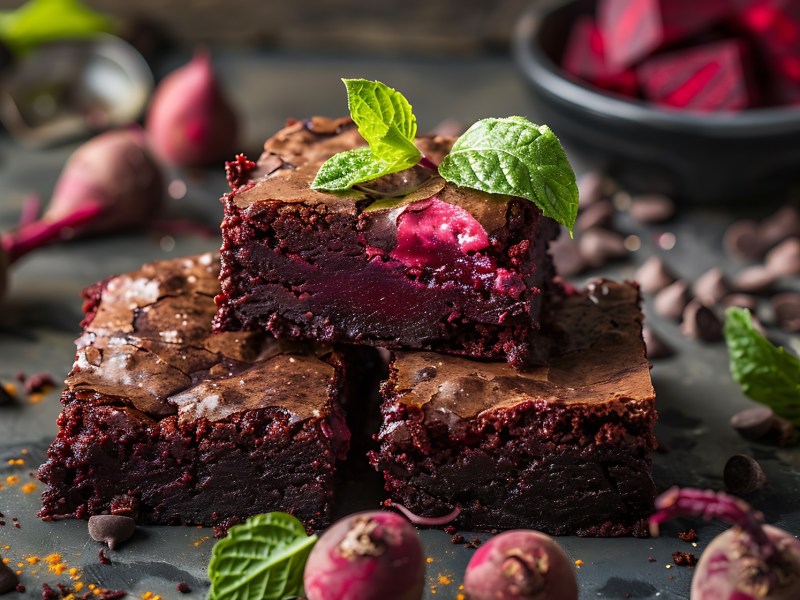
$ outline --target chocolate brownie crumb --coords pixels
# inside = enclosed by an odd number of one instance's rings
[[[26,586],[20,583],[21,584],[17,584],[15,588],[18,593],[25,593],[26,591]]]
[[[693,528],[691,528],[687,531],[678,533],[678,537],[683,541],[688,542],[695,542],[698,538],[696,530]]]
[[[110,565],[113,563],[112,562],[108,556],[104,553],[103,549],[101,549],[98,553],[98,557],[100,564],[106,565]]]
[[[190,593],[191,589],[189,585],[185,582],[179,582],[176,586],[176,590],[181,593],[183,594]]]
[[[462,544],[465,542],[465,538],[460,534],[453,534],[451,538],[451,543],[455,545]]]
[[[691,552],[687,552],[675,551],[672,555],[673,561],[675,565],[680,566],[688,566],[692,567],[696,565],[698,561],[697,557]]]
[[[61,594],[49,585],[45,583],[42,586],[42,600],[59,600]]]

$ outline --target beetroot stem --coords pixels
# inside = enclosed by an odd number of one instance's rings
[[[435,171],[439,170],[438,169],[437,165],[427,157],[423,155],[420,159],[418,163],[421,167]]]
[[[764,558],[769,559],[777,554],[776,548],[763,529],[764,519],[762,513],[754,510],[744,501],[724,493],[698,489],[673,487],[657,498],[655,504],[657,512],[650,517],[649,522],[652,535],[657,535],[659,524],[680,516],[697,516],[709,521],[716,518],[739,527],[748,535]]]
[[[102,213],[105,207],[100,201],[85,201],[81,207],[65,217],[52,221],[38,220],[21,227],[15,231],[2,235],[2,245],[11,263],[28,253],[52,242],[62,239],[66,230],[78,227],[90,222]]]

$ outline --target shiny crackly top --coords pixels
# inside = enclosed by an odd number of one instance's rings
[[[339,193],[331,193],[312,190],[310,186],[322,163],[334,154],[366,144],[349,118],[331,119],[323,117],[314,117],[307,121],[293,121],[265,142],[264,152],[258,161],[258,166],[251,174],[251,183],[244,186],[235,193],[235,205],[241,209],[261,201],[325,203],[331,211],[358,214],[363,204],[356,201],[369,199],[366,194],[355,190]],[[515,198],[487,194],[479,191],[459,187],[448,182],[435,194],[441,201],[461,207],[469,213],[490,233],[506,224],[506,208]],[[451,148],[456,138],[446,136],[434,135],[417,137],[416,144],[425,156],[437,164]],[[381,209],[368,213],[371,219],[379,219],[392,209]]]
[[[549,308],[549,334],[559,345],[559,353],[545,366],[519,371],[505,363],[472,361],[428,352],[396,352],[393,366],[396,376],[394,395],[403,404],[424,408],[425,412],[441,411],[465,419],[473,418],[488,410],[510,408],[524,402],[537,401],[566,404],[618,405],[622,411],[625,404],[653,400],[654,393],[642,338],[638,289],[631,284],[597,280],[581,293],[566,297]]]
[[[95,313],[78,340],[75,363],[66,381],[68,391],[96,393],[133,407],[154,417],[178,413],[181,420],[206,419],[216,421],[241,411],[270,407],[283,408],[302,420],[320,414],[326,405],[333,367],[313,354],[304,354],[281,347],[272,339],[260,334],[244,332],[211,333],[211,321],[215,311],[213,296],[218,293],[219,261],[214,254],[196,256],[145,264],[141,270],[111,278],[104,283]],[[74,397],[85,398],[86,394],[77,393]]]

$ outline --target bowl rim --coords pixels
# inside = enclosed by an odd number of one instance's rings
[[[610,122],[649,127],[683,133],[692,133],[724,137],[751,136],[755,133],[785,135],[800,131],[800,106],[782,106],[747,109],[742,111],[711,113],[661,109],[643,100],[626,98],[604,93],[576,80],[569,79],[560,68],[543,50],[538,42],[543,19],[554,11],[579,0],[541,0],[532,5],[521,14],[512,33],[512,54],[530,83],[538,92],[571,105],[578,110],[587,111]]]

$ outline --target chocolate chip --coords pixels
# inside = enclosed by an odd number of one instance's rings
[[[603,198],[605,194],[606,182],[606,177],[604,173],[598,170],[592,170],[587,172],[578,179],[579,197],[579,205],[582,210]]]
[[[762,257],[767,248],[762,240],[759,230],[759,226],[755,221],[747,220],[741,220],[730,225],[723,236],[723,245],[727,253],[733,257],[750,260],[754,260]]]
[[[730,424],[739,434],[748,439],[755,440],[761,439],[769,432],[773,425],[774,415],[772,409],[764,405],[759,405],[745,409],[733,415],[730,420]]]
[[[12,590],[16,587],[19,582],[17,575],[11,568],[0,560],[0,594],[3,594]]]
[[[658,292],[674,282],[675,278],[660,257],[653,255],[644,262],[635,272],[634,278],[639,284],[641,291],[646,294],[653,294]]]
[[[660,223],[669,220],[674,216],[675,210],[675,205],[672,199],[662,194],[653,194],[634,195],[629,210],[631,217],[640,223]]]
[[[758,305],[758,301],[756,297],[752,295],[739,293],[732,293],[723,298],[720,303],[723,308],[734,307],[744,308],[753,313],[757,310]]]
[[[800,274],[800,238],[789,238],[779,244],[766,254],[765,265],[766,268],[775,278],[782,277],[792,276]]]
[[[576,240],[572,239],[567,235],[562,235],[550,244],[550,250],[553,260],[556,272],[564,277],[570,277],[578,274],[584,271],[586,267],[586,263],[581,255]]]
[[[717,305],[724,297],[730,293],[730,287],[726,277],[720,268],[715,267],[710,269],[697,278],[692,289],[694,294],[700,301],[709,306]]]
[[[790,205],[786,205],[762,221],[759,230],[760,237],[766,243],[768,247],[794,236],[800,236],[800,213],[795,206]]]
[[[738,291],[748,293],[755,293],[768,292],[775,282],[776,277],[764,267],[760,265],[757,265],[743,269],[735,276],[733,282],[733,287]]]
[[[800,332],[800,294],[789,292],[774,295],[770,301],[775,318],[776,323],[785,331],[795,333]]]
[[[662,358],[666,358],[673,355],[674,353],[673,349],[659,336],[649,327],[645,326],[642,331],[646,349],[647,358],[651,360],[657,360]]]
[[[600,228],[595,227],[587,230],[582,234],[578,242],[580,253],[583,258],[590,267],[596,268],[602,266],[611,260],[624,257],[627,253],[624,243],[623,236],[615,232]]]
[[[698,299],[694,298],[684,307],[681,331],[688,336],[706,342],[715,342],[722,339],[722,323],[715,313]]]
[[[129,539],[133,534],[136,528],[136,524],[135,520],[129,517],[118,515],[97,515],[89,517],[88,526],[89,535],[96,541],[101,542],[105,542],[111,550],[115,550],[119,544]]]
[[[654,299],[654,307],[657,313],[665,317],[675,320],[679,320],[688,301],[688,285],[682,280],[677,280],[657,293]]]
[[[578,215],[575,224],[575,231],[582,232],[595,227],[607,228],[611,228],[614,212],[614,208],[610,201],[606,200],[600,200],[581,210]]]
[[[767,483],[767,479],[759,463],[753,457],[746,455],[738,454],[729,458],[724,468],[723,475],[724,482],[729,491],[738,495],[745,495],[750,494],[764,487]]]

